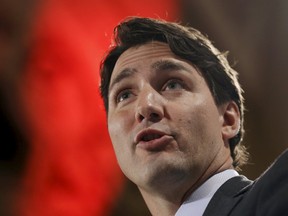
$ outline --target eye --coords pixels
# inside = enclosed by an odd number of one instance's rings
[[[175,79],[171,80],[169,80],[164,86],[163,91],[176,90],[184,89],[184,85],[182,81]]]
[[[129,90],[125,90],[121,91],[118,95],[117,93],[116,102],[119,103],[123,101],[126,100],[132,96],[132,92]]]

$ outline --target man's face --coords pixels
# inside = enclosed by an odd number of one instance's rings
[[[164,185],[173,182],[187,182],[187,186],[198,180],[208,170],[213,166],[218,167],[230,157],[228,144],[223,140],[224,110],[216,106],[210,91],[203,77],[191,64],[173,54],[167,44],[158,42],[152,42],[147,44],[131,48],[124,52],[117,61],[112,74],[109,91],[108,129],[119,164],[124,174],[141,188],[147,189]]]

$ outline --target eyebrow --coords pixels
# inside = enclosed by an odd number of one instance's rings
[[[183,65],[179,63],[168,60],[160,60],[153,63],[150,68],[153,70],[158,71],[166,71],[179,70],[183,70],[188,71],[190,70]],[[123,80],[132,76],[137,72],[139,72],[134,68],[125,68],[114,78],[110,85],[109,90],[111,90],[115,85]]]
[[[134,75],[137,71],[138,70],[130,68],[126,68],[122,70],[114,79],[111,83],[110,88],[109,86],[110,91],[113,87],[115,85],[120,82],[124,79],[128,78]]]
[[[179,70],[183,70],[188,71],[188,68],[187,68],[183,65],[179,63],[168,60],[161,60],[156,62],[151,65],[151,69],[155,70],[156,71],[166,71]]]

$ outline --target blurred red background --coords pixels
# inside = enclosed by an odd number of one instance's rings
[[[145,1],[141,2],[130,0],[115,1],[69,0],[47,0],[39,4],[32,24],[31,43],[29,50],[27,69],[23,74],[20,92],[25,111],[26,131],[30,148],[30,152],[21,200],[20,216],[50,216],[54,215],[77,216],[108,215],[123,185],[123,177],[117,165],[110,141],[106,130],[105,113],[99,93],[99,63],[109,46],[113,28],[121,20],[128,16],[143,16],[158,17],[169,19],[176,16],[176,5],[174,0]]]

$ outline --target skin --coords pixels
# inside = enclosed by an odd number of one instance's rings
[[[108,128],[118,162],[124,174],[137,185],[152,215],[174,215],[181,204],[197,187],[214,174],[232,167],[228,139],[236,135],[239,129],[240,119],[239,111],[235,102],[229,102],[217,107],[205,80],[193,65],[173,54],[167,44],[158,42],[151,42],[144,45],[130,48],[119,57],[112,74],[109,90]]]

